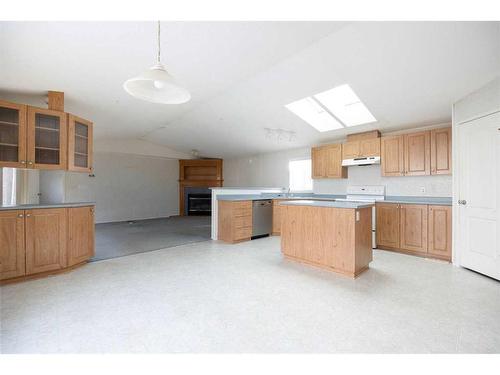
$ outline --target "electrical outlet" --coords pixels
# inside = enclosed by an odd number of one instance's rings
[[[425,193],[426,192],[426,188],[424,187],[420,187],[420,193]]]

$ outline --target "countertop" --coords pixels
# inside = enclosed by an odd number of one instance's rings
[[[221,200],[238,201],[247,200],[265,200],[269,199],[292,200],[310,200],[312,199],[320,201],[332,201],[336,199],[345,199],[346,195],[338,195],[306,193],[298,193],[287,196],[282,193],[264,193],[260,194],[236,194],[218,195],[216,199]],[[384,201],[380,203],[420,204],[433,205],[452,205],[452,197],[427,197],[405,196],[386,196]]]
[[[352,209],[356,209],[368,207],[372,207],[374,205],[370,203],[357,202],[335,201],[329,201],[307,200],[294,200],[290,201],[286,200],[281,203],[281,205],[305,206],[322,207],[333,208]]]
[[[0,211],[13,210],[24,210],[35,209],[58,208],[66,208],[77,207],[94,206],[96,202],[71,202],[67,203],[45,204],[31,204],[9,205],[11,206],[5,205],[0,205]]]
[[[452,205],[452,197],[426,197],[404,196],[386,196],[384,201],[380,203],[390,203],[413,204],[417,204],[438,205]]]
[[[251,200],[267,200],[271,199],[288,200],[302,200],[306,199],[323,200],[331,201],[336,199],[345,198],[345,195],[314,194],[312,193],[297,193],[287,196],[282,193],[264,193],[260,194],[236,194],[218,195],[216,200],[228,200],[232,201]]]

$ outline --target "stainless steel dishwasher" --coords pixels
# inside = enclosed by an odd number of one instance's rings
[[[272,233],[272,200],[254,200],[252,207],[252,238],[268,235]]]

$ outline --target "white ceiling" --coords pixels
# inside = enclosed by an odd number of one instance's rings
[[[180,151],[199,150],[202,156],[230,157],[304,146],[342,137],[348,132],[343,129],[321,134],[287,110],[285,104],[345,83],[350,85],[377,119],[377,123],[348,129],[351,133],[375,128],[389,130],[450,121],[452,103],[500,74],[500,22],[492,22],[166,22],[162,23],[162,59],[173,76],[192,92],[192,102],[176,106],[145,103],[129,96],[122,90],[122,82],[155,63],[155,22],[70,22],[64,23],[0,22],[0,98],[23,96],[40,100],[47,89],[60,90],[66,93],[66,109],[94,121],[96,139],[121,139],[142,138]],[[265,127],[292,130],[297,134],[293,142],[277,142],[266,138]]]

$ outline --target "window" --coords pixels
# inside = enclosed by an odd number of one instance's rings
[[[2,205],[15,205],[17,200],[16,195],[17,186],[16,181],[16,169],[12,168],[2,168]]]
[[[361,101],[349,85],[345,84],[297,101],[284,106],[319,131],[322,132],[374,122],[376,122],[375,118],[368,109]]]
[[[343,125],[341,124],[326,111],[316,100],[311,97],[308,97],[286,105],[286,108],[294,113],[316,129],[321,132],[343,128]]]
[[[313,185],[312,187],[311,166],[311,159],[305,159],[301,160],[297,160],[289,161],[289,185],[290,191],[312,191]]]

